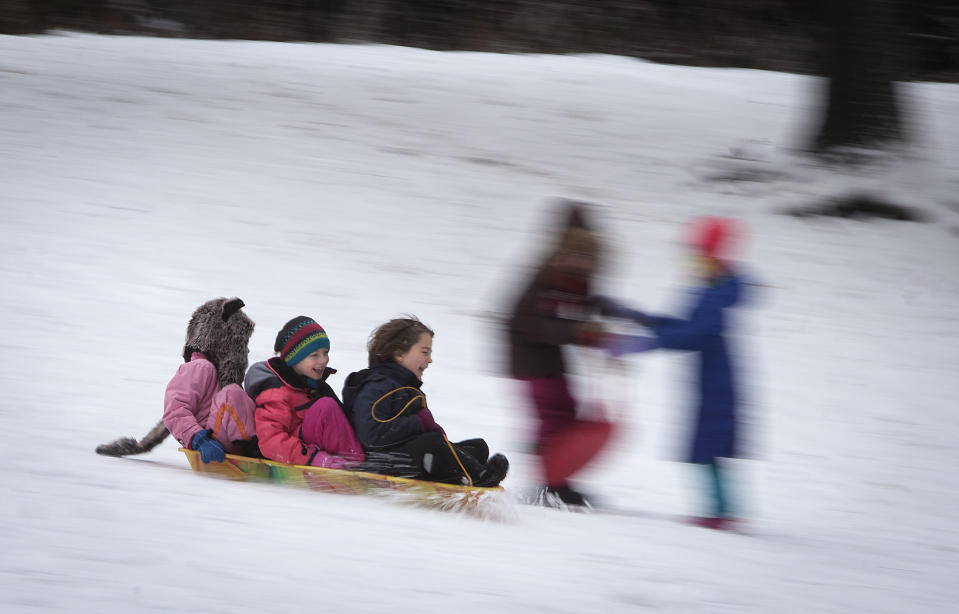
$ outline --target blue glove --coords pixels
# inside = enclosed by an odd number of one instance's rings
[[[194,435],[190,447],[200,453],[201,461],[205,464],[212,461],[221,462],[225,460],[225,448],[221,443],[210,437],[211,430],[202,430]]]
[[[617,357],[631,353],[638,353],[656,349],[660,346],[659,340],[653,337],[624,335],[615,335],[606,343],[606,349],[612,356]]]

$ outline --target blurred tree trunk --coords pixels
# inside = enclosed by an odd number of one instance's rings
[[[902,141],[906,138],[896,80],[903,78],[906,55],[905,32],[906,3],[911,0],[821,0],[820,6],[828,28],[824,45],[824,75],[828,80],[828,100],[823,121],[813,142],[813,150],[822,153],[838,147],[855,146],[875,147]]]

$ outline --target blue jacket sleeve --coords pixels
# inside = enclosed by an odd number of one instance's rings
[[[423,405],[423,401],[414,398],[421,392],[415,390],[403,389],[389,394],[394,388],[391,382],[381,380],[367,382],[357,394],[353,404],[353,413],[358,437],[365,448],[380,448],[402,442],[420,433],[420,425],[416,415]],[[409,406],[404,409],[408,402]]]
[[[696,305],[688,319],[683,319],[660,316],[651,316],[650,327],[659,339],[661,348],[684,350],[696,350],[701,349],[706,341],[710,338],[721,333],[723,329],[722,308],[707,295],[703,295]]]

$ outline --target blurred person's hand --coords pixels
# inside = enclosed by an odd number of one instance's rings
[[[578,345],[594,347],[604,347],[606,342],[610,335],[608,330],[605,325],[600,322],[586,322],[579,325],[574,335],[574,343]]]
[[[613,298],[601,295],[595,295],[590,297],[590,301],[595,307],[599,309],[601,315],[618,318],[628,319],[645,326],[649,321],[649,316],[640,310],[633,309],[620,302]]]

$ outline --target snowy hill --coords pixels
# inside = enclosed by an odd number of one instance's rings
[[[791,156],[817,105],[814,79],[785,74],[663,66],[615,57],[565,57],[446,53],[391,47],[195,41],[62,35],[0,38],[0,373],[4,471],[0,516],[0,608],[5,613],[38,612],[399,612],[952,612],[959,593],[957,400],[959,396],[959,220],[959,85],[913,84],[908,89],[921,152],[875,176],[822,168]],[[583,392],[604,397],[628,427],[614,449],[584,476],[584,486],[623,513],[576,515],[515,505],[508,522],[489,522],[401,506],[387,501],[209,479],[191,473],[172,439],[148,455],[121,460],[95,456],[95,445],[121,435],[142,435],[160,416],[164,387],[177,366],[187,318],[196,305],[213,296],[240,295],[256,325],[250,359],[266,359],[279,326],[300,312],[318,319],[332,337],[333,388],[365,363],[365,338],[376,325],[401,313],[415,313],[438,332],[425,387],[437,418],[455,439],[481,435],[513,461],[506,491],[517,492],[533,480],[527,410],[502,372],[503,342],[497,321],[541,243],[555,195],[597,201],[612,253],[602,290],[654,310],[673,310],[684,271],[676,240],[688,219],[703,213],[737,216],[750,228],[744,258],[764,287],[741,317],[740,344],[749,379],[752,460],[738,463],[749,534],[715,533],[674,521],[699,510],[692,469],[676,462],[687,423],[686,358],[663,354],[631,359],[629,376],[603,371],[592,356],[580,360]],[[927,212],[929,224],[790,217],[779,212],[854,188],[874,191]]]

